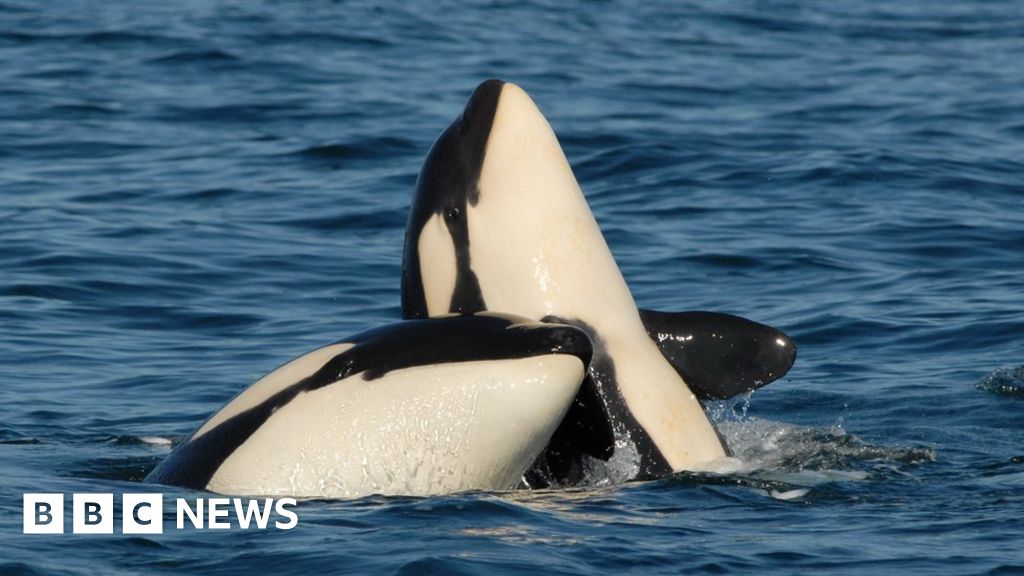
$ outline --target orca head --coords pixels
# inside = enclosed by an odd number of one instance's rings
[[[470,313],[482,310],[504,311],[538,319],[556,312],[571,317],[571,299],[579,297],[578,284],[621,286],[626,307],[634,306],[623,282],[613,283],[588,273],[594,262],[607,263],[601,271],[621,278],[553,130],[531,98],[519,86],[498,80],[489,80],[476,87],[460,116],[434,143],[419,176],[405,241],[402,285],[403,313],[407,318],[421,318],[450,312]],[[571,283],[558,279],[579,278]]]
[[[460,116],[441,134],[432,147],[419,174],[405,239],[402,280],[403,317],[408,318],[424,318],[449,312],[470,313],[486,310],[476,277],[470,266],[468,248],[467,207],[479,201],[478,183],[491,128],[504,85],[504,81],[493,79],[484,82],[475,89]]]

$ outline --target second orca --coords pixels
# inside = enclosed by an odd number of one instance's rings
[[[700,400],[728,398],[760,387],[784,375],[794,363],[797,349],[790,338],[777,329],[736,316],[707,312],[667,313],[638,309],[550,126],[530,97],[518,85],[490,79],[474,90],[462,113],[433,145],[419,175],[405,238],[402,283],[403,316],[412,319],[488,310],[578,326],[587,332],[595,348],[588,374],[569,411],[546,448],[524,479],[529,486],[570,485],[582,480],[587,457],[605,460],[618,456],[632,461],[631,479],[656,478],[681,470],[705,470],[728,455],[728,449],[707,415]]]

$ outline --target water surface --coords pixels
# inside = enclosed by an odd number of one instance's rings
[[[477,573],[831,573],[1024,573],[1024,343],[1024,10],[1018,2],[694,2],[413,4],[395,8],[368,2],[113,2],[0,0],[0,539],[0,573],[75,574],[290,572]],[[714,411],[745,465],[732,475],[682,475],[661,481],[571,490],[302,503],[292,531],[172,531],[156,537],[21,536],[21,493],[146,491],[138,481],[184,436],[240,389],[294,355],[399,317],[400,251],[412,186],[425,153],[479,81],[496,75],[524,86],[550,118],[639,305],[669,310],[708,309],[739,314],[785,329],[801,347],[797,364],[784,380]]]

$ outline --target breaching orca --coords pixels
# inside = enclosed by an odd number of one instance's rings
[[[475,489],[498,490],[514,488],[548,442],[577,395],[593,350],[585,332],[572,326],[544,324],[508,315],[484,313],[402,322],[366,332],[319,349],[286,363],[242,392],[209,419],[147,477],[147,481],[235,495],[248,495],[351,498],[372,494],[430,495]]]
[[[405,238],[402,284],[403,316],[411,319],[488,310],[578,326],[586,331],[595,345],[589,375],[553,439],[526,478],[529,485],[567,484],[579,481],[585,456],[608,460],[615,453],[625,454],[635,462],[634,478],[660,477],[674,471],[702,469],[728,453],[699,400],[729,397],[762,386],[786,373],[796,358],[794,343],[779,330],[735,316],[705,312],[666,313],[638,310],[552,130],[530,97],[519,86],[491,79],[475,89],[462,113],[433,145],[419,175]]]

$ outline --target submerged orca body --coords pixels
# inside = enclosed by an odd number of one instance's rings
[[[796,347],[784,333],[770,327],[731,315],[702,312],[668,313],[638,310],[550,126],[527,94],[516,85],[489,79],[473,92],[461,116],[436,140],[419,175],[405,240],[402,282],[403,316],[412,319],[488,310],[578,326],[588,334],[595,350],[586,379],[551,441],[525,478],[530,485],[572,484],[580,480],[586,457],[607,460],[620,453],[634,460],[633,478],[659,477],[675,471],[702,469],[728,453],[699,400],[728,397],[762,386],[786,373],[795,359]]]
[[[147,477],[148,481],[227,494],[343,498],[377,494],[429,495],[475,489],[498,490],[515,488],[525,470],[543,450],[577,394],[593,350],[586,334],[571,326],[543,324],[508,315],[485,313],[398,323],[362,333],[311,352],[284,365],[243,391],[203,424]]]

